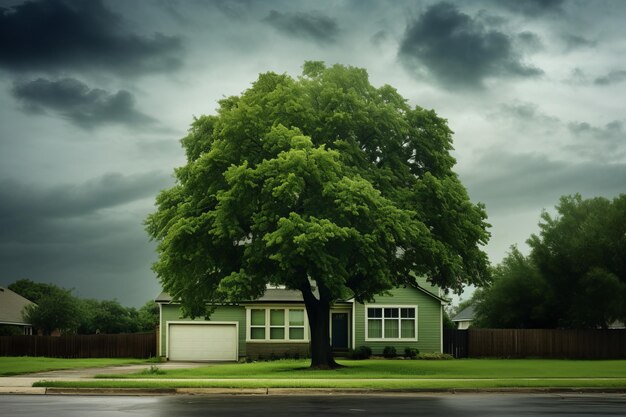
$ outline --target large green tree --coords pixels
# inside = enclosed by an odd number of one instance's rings
[[[478,324],[485,327],[539,328],[589,328],[606,327],[616,320],[626,320],[626,193],[611,200],[603,198],[584,199],[579,195],[562,197],[556,208],[557,215],[553,216],[545,212],[541,215],[539,234],[532,235],[528,241],[531,251],[530,256],[523,256],[515,247],[494,270],[493,283],[482,291],[478,297],[477,318]]]
[[[279,284],[302,292],[311,331],[312,368],[336,368],[329,341],[329,308],[335,300],[353,297],[358,301],[371,300],[373,296],[398,285],[415,285],[414,275],[426,276],[433,284],[459,291],[467,283],[482,285],[488,279],[487,258],[479,246],[488,240],[486,216],[483,206],[472,203],[453,169],[451,132],[445,121],[431,111],[411,106],[389,85],[373,88],[364,69],[336,65],[328,68],[319,62],[306,62],[302,76],[295,79],[285,74],[264,73],[241,95],[220,100],[217,114],[196,119],[182,142],[188,162],[175,171],[176,185],[157,196],[157,210],[146,219],[148,233],[158,242],[159,259],[153,266],[165,290],[182,303],[184,311],[191,316],[208,315],[207,307],[225,301],[253,299],[263,294],[267,284]]]

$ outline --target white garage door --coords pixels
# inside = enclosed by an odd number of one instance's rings
[[[176,360],[201,361],[232,361],[237,360],[238,337],[236,324],[223,324],[205,323],[199,324],[171,323],[169,326],[169,360]]]

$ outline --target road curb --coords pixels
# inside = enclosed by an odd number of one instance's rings
[[[466,388],[460,389],[409,389],[387,390],[368,389],[296,388],[174,388],[96,388],[24,387],[0,387],[0,395],[73,395],[96,396],[150,396],[183,395],[221,395],[244,396],[300,396],[363,395],[379,396],[384,395],[466,394],[602,394],[626,394],[626,388],[501,388],[479,389]]]
[[[173,388],[156,388],[152,389],[148,388],[72,388],[50,387],[46,389],[45,395],[88,395],[111,396],[137,396],[170,395],[177,394],[177,389]]]

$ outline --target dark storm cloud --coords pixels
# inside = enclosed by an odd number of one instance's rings
[[[110,174],[75,185],[68,184],[53,186],[34,185],[14,180],[0,180],[0,264],[2,268],[0,283],[6,285],[20,278],[29,278],[37,281],[54,283],[67,288],[77,288],[78,296],[115,299],[127,305],[140,305],[157,294],[158,286],[149,266],[155,259],[154,246],[144,231],[143,222],[151,206],[150,201],[160,189],[173,185],[171,178],[159,171],[133,175]]]
[[[612,71],[608,73],[608,74],[604,76],[598,77],[594,80],[594,84],[602,86],[605,86],[621,82],[626,80],[626,70],[618,70],[616,71]]]
[[[212,4],[216,7],[223,13],[228,16],[235,19],[241,19],[248,16],[249,13],[254,4],[253,0],[214,0]]]
[[[0,284],[7,285],[21,278],[27,278],[40,282],[50,282],[66,288],[74,288],[77,296],[104,299],[117,299],[125,305],[140,306],[158,293],[158,284],[149,267],[155,259],[154,245],[149,241],[141,223],[146,214],[131,216],[114,213],[106,216],[96,215],[83,218],[55,219],[37,217],[22,221],[12,229],[0,231],[0,264],[2,268]]]
[[[315,41],[321,43],[329,43],[335,40],[339,30],[336,20],[319,12],[308,12],[282,13],[275,10],[271,10],[268,16],[262,20],[269,24],[279,31],[287,35]]]
[[[561,12],[564,0],[496,0],[495,3],[500,6],[510,10],[511,11],[531,17],[536,17],[547,14],[555,14]]]
[[[537,51],[543,49],[543,42],[539,36],[529,31],[525,31],[517,35],[516,38],[517,43],[523,48],[530,51]]]
[[[618,160],[626,155],[626,134],[623,123],[619,120],[615,120],[602,127],[594,126],[586,122],[574,122],[568,124],[568,128],[577,140],[569,145],[569,148],[586,157],[594,158],[604,160]]]
[[[126,30],[123,17],[111,11],[99,0],[88,1],[72,0],[51,0],[49,1],[29,1],[0,11],[0,66],[14,71],[35,70],[49,72],[63,70],[101,69],[126,75],[136,75],[147,72],[172,71],[180,66],[181,39],[157,33],[149,38]]]
[[[591,48],[596,46],[598,42],[590,40],[578,35],[573,35],[569,34],[563,36],[566,46],[566,50],[570,51],[571,50],[582,48]]]
[[[370,42],[375,45],[378,46],[389,38],[389,34],[385,31],[381,30],[377,32],[370,38]]]
[[[122,124],[130,126],[142,126],[156,122],[155,120],[135,109],[135,100],[133,95],[125,90],[121,90],[116,93],[110,93],[101,89],[91,89],[83,83],[73,78],[67,78],[55,81],[40,78],[30,82],[14,84],[12,94],[24,104],[24,110],[34,113],[45,113],[46,110],[50,110],[60,115],[81,128],[91,128],[105,124]]]
[[[492,116],[512,119],[524,123],[530,123],[542,128],[555,129],[559,127],[560,123],[559,118],[542,112],[536,104],[527,102],[515,102],[509,103],[501,104],[496,112],[492,114]]]
[[[414,71],[424,68],[447,88],[463,87],[468,88],[482,88],[484,79],[490,77],[534,77],[543,73],[540,69],[523,64],[520,57],[514,47],[511,37],[502,32],[485,27],[482,23],[457,9],[454,5],[447,3],[439,3],[430,7],[417,19],[408,25],[399,49],[399,55],[401,60],[409,70]]]
[[[0,180],[0,227],[0,232],[15,228],[20,228],[18,219],[22,219],[26,222],[36,219],[65,218],[86,216],[104,209],[126,204],[152,196],[156,195],[158,191],[171,183],[169,176],[159,172],[148,172],[148,173],[125,176],[118,173],[110,173],[98,178],[87,181],[81,184],[68,184],[45,187],[39,187],[10,179]]]
[[[496,150],[485,153],[478,163],[481,169],[476,169],[461,176],[471,195],[473,200],[485,202],[489,213],[500,214],[512,213],[535,207],[552,207],[561,195],[580,193],[587,196],[598,195],[613,196],[624,192],[624,178],[626,178],[626,164],[607,164],[599,162],[572,163],[552,160],[547,157],[534,154],[514,154]]]

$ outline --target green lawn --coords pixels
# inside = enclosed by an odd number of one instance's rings
[[[266,379],[479,379],[556,378],[626,378],[626,360],[591,361],[575,360],[534,360],[526,359],[516,360],[494,359],[466,359],[462,360],[369,360],[361,361],[339,360],[347,367],[332,371],[314,371],[307,369],[309,360],[284,360],[243,364],[216,364],[190,369],[167,370],[160,374],[147,374],[143,373],[131,374],[98,375],[99,378],[151,378],[200,379],[204,378],[229,379],[261,378]]]
[[[48,371],[64,369],[99,367],[129,364],[136,364],[147,363],[147,360],[122,358],[118,359],[99,358],[77,359],[47,358],[49,357],[0,357],[0,376],[6,376]]]
[[[382,380],[317,379],[274,379],[256,380],[252,379],[208,380],[204,381],[192,380],[102,380],[80,381],[41,381],[32,385],[36,387],[93,388],[144,388],[148,389],[197,388],[321,388],[348,389],[367,389],[387,391],[410,390],[467,389],[537,388],[603,388],[626,389],[626,378],[616,379],[583,380],[579,379],[544,379],[526,380],[516,379],[476,380],[428,380],[424,379]]]

